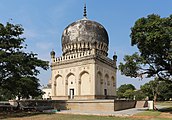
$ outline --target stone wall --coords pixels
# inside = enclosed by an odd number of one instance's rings
[[[114,111],[114,101],[112,100],[91,100],[89,101],[68,101],[67,103],[68,109],[74,110],[85,111]]]
[[[19,101],[22,106],[32,105],[39,106],[50,106],[54,108],[54,109],[61,110],[71,110],[88,111],[115,111],[127,109],[132,108],[136,108],[134,107],[141,108],[146,107],[146,102],[144,101],[125,100],[107,100],[103,99],[105,100],[75,100],[71,101],[61,100],[23,100]],[[9,102],[14,104],[14,102],[11,101]]]
[[[114,103],[114,111],[127,109],[132,108],[134,108],[136,104],[136,101],[132,100],[115,100]]]
[[[136,106],[134,107],[138,108],[141,108],[148,107],[148,101],[142,100],[144,101],[138,101],[136,102]]]

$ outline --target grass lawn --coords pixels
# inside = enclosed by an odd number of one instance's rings
[[[22,113],[22,114],[20,113],[19,115],[19,113],[15,115],[14,114],[12,115],[7,115],[7,117],[4,116],[3,118],[1,115],[0,119],[11,120],[142,120],[144,119],[128,118],[120,117],[116,117],[108,116],[110,117],[101,116],[97,116],[81,115],[77,115],[61,114],[38,114],[34,113],[36,114]]]
[[[168,101],[166,102],[156,102],[156,106],[157,105],[165,106],[165,108],[160,109],[156,111],[149,110],[136,114],[133,116],[131,117],[134,118],[142,119],[153,120],[172,120],[172,101]]]
[[[148,111],[150,110],[146,111],[136,114],[135,116],[151,116],[156,117],[160,115],[162,113],[159,111]]]
[[[148,117],[134,117],[136,116],[128,117],[116,117],[108,116],[110,117],[101,116],[97,116],[81,115],[75,115],[59,114],[50,114],[34,113],[15,113],[14,115],[14,113],[10,115],[11,114],[6,115],[0,116],[0,119],[9,120],[171,120],[172,118],[166,118],[156,117],[160,115],[159,111],[154,113],[153,111],[147,111],[145,112],[141,113],[143,114],[138,114],[138,116],[140,115],[141,116],[148,116]],[[2,115],[1,113],[0,115]]]
[[[165,106],[172,107],[172,101],[166,101],[164,102],[156,102],[156,105],[160,105]]]
[[[172,114],[168,112],[154,111],[148,111],[150,110],[146,111],[136,114],[133,116],[131,117],[134,118],[143,119],[146,120],[144,119],[149,120],[172,120]]]

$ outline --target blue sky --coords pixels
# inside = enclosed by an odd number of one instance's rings
[[[100,23],[105,27],[108,32],[110,40],[109,49],[109,56],[111,59],[115,51],[118,56],[118,65],[122,60],[125,55],[134,53],[138,49],[135,47],[131,47],[130,42],[130,29],[134,24],[137,19],[141,17],[145,17],[150,14],[154,13],[159,15],[162,17],[166,17],[172,14],[172,0],[0,0],[0,22],[4,24],[9,21],[15,24],[21,24],[25,29],[24,33],[24,37],[26,37],[27,51],[32,51],[35,53],[37,53],[39,58],[50,61],[50,52],[53,48],[56,53],[56,57],[61,55],[61,37],[62,33],[66,26],[75,21],[83,18],[83,9],[84,1],[86,1],[87,7],[87,13],[88,19],[96,21]],[[132,84],[139,88],[141,84],[143,84],[149,80],[147,79],[141,80],[137,79],[133,79],[123,76],[118,72],[117,77],[117,85],[119,86],[122,84]],[[51,73],[50,69],[47,71],[41,71],[39,77],[42,85],[48,83],[49,78],[50,80]],[[12,17],[12,21],[10,20]]]

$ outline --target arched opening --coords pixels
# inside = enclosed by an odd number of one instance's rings
[[[61,75],[57,75],[56,78],[56,94],[57,96],[61,96],[65,95],[65,88],[63,80]]]
[[[91,91],[91,83],[89,73],[87,71],[83,71],[80,75],[80,81],[79,79],[80,85],[80,95],[90,95]]]
[[[107,74],[105,74],[104,85],[104,94],[105,96],[109,95],[110,82],[109,81],[109,75]]]
[[[112,76],[111,79],[111,84],[112,82],[111,89],[111,95],[114,96],[115,96],[116,92],[116,82],[114,76]]]
[[[100,71],[97,73],[96,84],[96,91],[97,95],[103,95],[103,90],[102,92],[103,84],[102,73]]]
[[[114,79],[113,75],[111,78],[112,86],[115,87],[116,87],[115,77]]]
[[[74,97],[76,94],[76,79],[74,74],[73,73],[69,73],[67,76],[66,81],[66,92],[70,99],[74,99]]]

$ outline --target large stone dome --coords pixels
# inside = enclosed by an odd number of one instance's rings
[[[64,31],[62,35],[62,47],[63,55],[80,54],[85,54],[85,52],[90,54],[92,50],[93,53],[99,53],[99,54],[107,56],[108,55],[107,50],[108,52],[108,47],[109,41],[108,34],[106,30],[100,23],[87,19],[86,6],[85,4],[84,9],[84,18],[75,22],[72,23],[65,28]]]
[[[75,53],[79,53],[87,51],[90,51],[94,49],[101,54],[106,56],[108,55],[107,50],[108,52],[108,47],[109,41],[108,34],[106,30],[100,23],[94,21],[88,20],[85,16],[84,18],[75,22],[74,22],[66,27],[62,35],[62,47],[63,55],[71,54]]]
[[[62,46],[64,46],[68,44],[71,44],[81,42],[88,42],[92,43],[96,41],[99,41],[105,43],[108,47],[109,42],[108,35],[106,30],[102,25],[97,22],[89,20],[86,18],[79,20],[75,22],[74,22],[66,27],[64,30],[64,31],[62,35]]]

